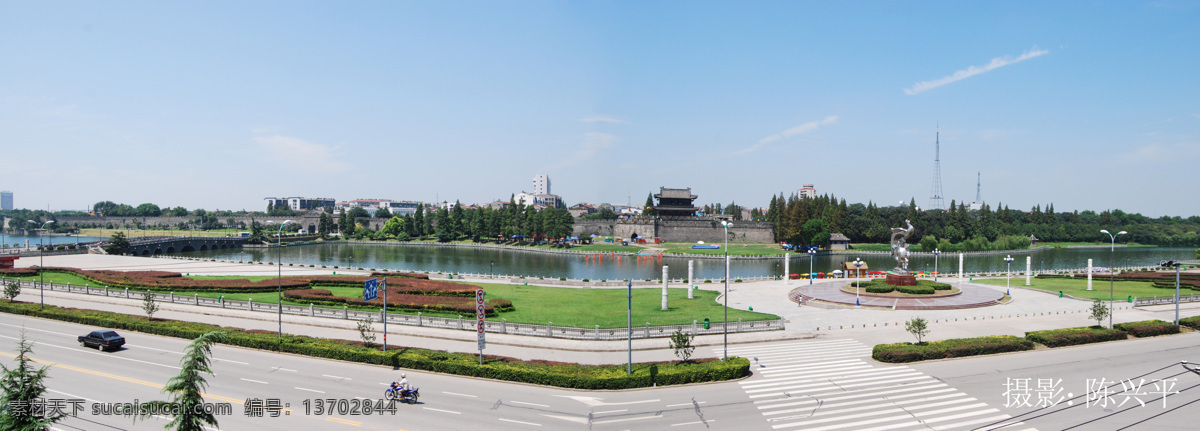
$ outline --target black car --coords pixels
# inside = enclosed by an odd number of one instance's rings
[[[116,350],[125,344],[125,338],[119,335],[115,331],[109,330],[97,330],[85,335],[78,337],[78,341],[82,347],[95,347],[100,350]]]

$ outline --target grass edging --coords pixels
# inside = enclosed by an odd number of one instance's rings
[[[626,365],[588,365],[542,361],[524,361],[512,358],[485,355],[481,366],[477,355],[413,348],[401,348],[384,352],[378,348],[351,341],[326,339],[286,334],[280,339],[274,331],[262,331],[220,326],[203,323],[156,319],[104,311],[68,308],[47,305],[41,310],[38,304],[0,301],[0,312],[186,339],[193,339],[204,333],[216,330],[226,331],[228,337],[222,344],[315,357],[460,375],[575,389],[624,389],[730,380],[748,376],[750,363],[746,358],[730,357],[728,361],[712,360],[696,360],[685,362],[635,363],[633,374],[627,374]]]

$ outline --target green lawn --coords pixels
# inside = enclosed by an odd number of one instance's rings
[[[1033,278],[1029,287],[1057,294],[1060,290],[1065,294],[1079,298],[1109,300],[1110,296],[1109,280],[1101,277],[1093,277],[1093,291],[1087,291],[1087,279]],[[1174,296],[1174,289],[1155,288],[1151,282],[1117,281],[1113,284],[1113,297],[1124,301],[1130,296],[1137,297]],[[1006,283],[1006,279],[978,279],[974,282],[1004,287]],[[1024,278],[1012,278],[1011,285],[1024,287]],[[1182,294],[1188,294],[1191,292],[1186,290]]]
[[[1106,246],[1111,245],[1111,243],[1107,244],[1100,242],[1040,242],[1036,245],[1030,247],[1031,249],[1046,246],[1053,248],[1065,248],[1071,246]],[[1155,245],[1132,243],[1124,243],[1124,245],[1130,248],[1139,248],[1158,247]]]
[[[552,321],[555,326],[591,328],[598,324],[602,328],[626,327],[627,290],[623,289],[570,288],[481,283],[470,283],[484,288],[489,298],[504,298],[512,301],[517,311],[504,313],[488,320],[506,319],[512,323],[545,324]],[[633,318],[635,326],[644,326],[647,321],[654,326],[663,325],[688,324],[708,318],[715,323],[723,317],[722,306],[716,302],[717,292],[698,290],[694,292],[695,299],[689,300],[685,289],[670,289],[668,311],[661,311],[661,289],[633,289]],[[195,294],[207,298],[223,297],[229,300],[275,303],[279,295],[275,292],[245,293],[188,292],[179,294],[186,297]],[[729,310],[729,320],[736,322],[739,317],[746,321],[779,319],[775,315],[732,309]],[[73,274],[47,273],[45,278],[47,282],[81,285],[88,282]],[[330,290],[334,295],[358,298],[362,298],[362,289],[358,287],[318,287]],[[254,280],[275,278],[268,276],[243,277],[239,276],[204,276],[196,279],[241,278]],[[456,317],[457,313],[443,312],[424,312],[429,316]],[[308,306],[307,302],[285,300],[286,304]],[[377,308],[352,306],[353,309],[379,310]],[[36,281],[36,276],[22,279]],[[163,290],[155,292],[168,293]]]

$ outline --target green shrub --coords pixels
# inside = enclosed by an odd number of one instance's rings
[[[1127,335],[1124,331],[1099,327],[1080,327],[1062,329],[1027,332],[1025,337],[1031,341],[1051,347],[1057,347],[1127,339]]]
[[[1115,328],[1128,333],[1137,337],[1149,337],[1167,334],[1178,334],[1180,330],[1179,326],[1160,320],[1150,320],[1146,321],[1133,322],[1114,324]]]
[[[0,312],[46,318],[95,326],[189,339],[214,330],[224,330],[228,335],[225,344],[257,349],[348,361],[558,387],[595,390],[600,389],[623,389],[729,380],[749,376],[750,363],[746,358],[730,357],[727,361],[713,360],[695,360],[685,363],[665,362],[636,364],[632,375],[627,374],[625,365],[587,365],[538,361],[527,361],[495,356],[484,356],[484,364],[480,366],[478,356],[467,353],[454,353],[413,348],[406,348],[384,352],[380,349],[366,346],[362,342],[325,339],[284,334],[280,339],[274,331],[246,330],[193,322],[162,320],[150,321],[144,317],[101,311],[64,308],[48,305],[42,310],[37,304],[0,302]],[[652,382],[649,371],[652,365],[659,371]]]
[[[869,283],[865,288],[866,292],[871,293],[889,293],[895,290],[895,287],[890,285],[877,283]]]
[[[986,336],[973,338],[952,339],[918,344],[906,343],[887,344],[875,345],[871,356],[876,360],[881,362],[896,363],[981,355],[1017,351],[1033,350],[1034,342],[1015,336]]]
[[[933,287],[925,286],[896,286],[896,289],[898,292],[910,294],[932,294],[936,291]]]

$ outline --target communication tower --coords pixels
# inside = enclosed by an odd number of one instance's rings
[[[928,207],[930,209],[945,209],[944,200],[942,194],[942,182],[940,172],[940,125],[935,138],[935,163],[930,201]]]

